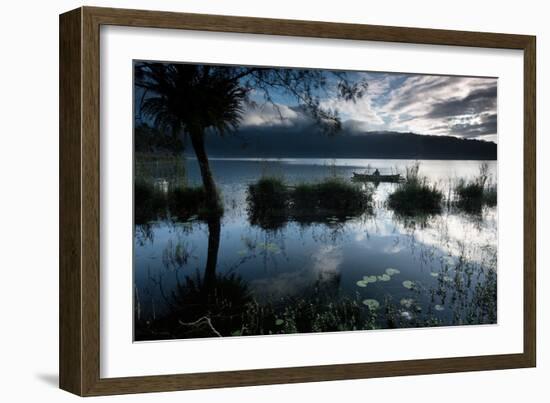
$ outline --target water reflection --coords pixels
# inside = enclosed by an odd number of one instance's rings
[[[397,214],[387,207],[387,198],[396,185],[381,182],[374,190],[372,209],[357,215],[345,215],[256,217],[246,204],[246,186],[259,178],[268,168],[257,169],[259,164],[266,164],[291,183],[322,178],[327,175],[327,165],[301,164],[297,161],[213,161],[213,169],[222,192],[225,208],[223,217],[175,219],[169,213],[136,224],[134,265],[136,328],[136,340],[244,335],[428,326],[496,323],[496,275],[497,215],[496,206],[484,206],[477,212],[467,211],[449,202],[439,214],[407,216]],[[477,162],[445,165],[432,163],[431,181],[450,184],[451,175],[474,176],[478,166]],[[344,179],[355,166],[347,161],[336,167],[337,174]],[[190,160],[188,171],[192,182],[194,173]],[[429,161],[422,168],[429,172]],[[368,279],[364,287],[357,284]]]

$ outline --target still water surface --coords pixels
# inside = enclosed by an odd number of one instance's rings
[[[496,316],[475,313],[475,293],[482,293],[489,272],[496,273],[497,222],[497,207],[484,207],[481,214],[468,214],[448,205],[440,214],[428,217],[402,218],[387,208],[386,199],[398,184],[382,183],[373,188],[374,211],[343,221],[327,219],[322,222],[306,223],[288,222],[276,230],[266,230],[249,223],[246,199],[247,186],[265,175],[282,177],[289,184],[318,181],[330,176],[337,176],[349,181],[353,172],[361,172],[368,166],[378,168],[383,173],[398,172],[402,174],[414,161],[405,160],[313,159],[289,159],[267,160],[245,159],[211,159],[211,166],[216,182],[222,193],[225,211],[222,220],[216,274],[221,275],[235,274],[243,280],[257,301],[276,301],[291,296],[299,297],[316,286],[330,289],[332,299],[376,300],[380,305],[376,319],[376,328],[496,323]],[[140,319],[158,317],[168,309],[167,297],[186,276],[200,276],[205,269],[209,236],[208,226],[204,222],[191,220],[186,222],[158,221],[150,223],[146,230],[136,226],[134,245],[134,279]],[[448,161],[420,160],[420,172],[452,198],[450,190],[458,178],[472,179],[479,173],[480,161]],[[201,185],[200,176],[195,159],[185,161],[188,185]],[[492,178],[496,181],[496,162],[488,161]],[[378,280],[366,284],[358,282],[373,276]]]

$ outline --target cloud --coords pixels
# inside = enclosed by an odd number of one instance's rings
[[[454,98],[442,101],[433,105],[431,111],[424,117],[431,118],[448,118],[453,116],[476,115],[489,111],[494,111],[496,108],[496,104],[497,90],[496,86],[489,87],[473,91],[463,98]]]
[[[450,133],[456,136],[466,138],[482,138],[485,136],[497,134],[497,115],[494,113],[489,113],[480,116],[478,120],[479,122],[475,121],[467,123],[458,123],[450,125]]]
[[[409,131],[422,134],[445,135],[467,138],[483,138],[496,140],[497,79],[483,78],[446,76],[410,75],[398,85],[390,89],[387,102],[380,107],[380,113],[388,123],[388,130]],[[486,121],[488,115],[492,116],[492,121]]]
[[[320,107],[332,110],[337,110],[342,118],[344,122],[350,122],[349,127],[361,127],[363,131],[368,130],[375,130],[381,128],[385,123],[382,117],[378,112],[373,104],[371,96],[367,95],[362,98],[355,101],[346,101],[341,99],[335,98],[324,100],[320,103]]]
[[[302,125],[311,120],[299,107],[277,104],[266,103],[258,106],[248,106],[245,111],[241,123],[243,127],[258,126],[268,127],[275,126],[297,126]]]
[[[434,135],[447,135],[465,138],[496,140],[497,130],[497,78],[487,78],[366,72],[352,74],[353,78],[365,79],[368,83],[367,94],[354,102],[342,100],[335,96],[334,88],[320,98],[320,107],[338,111],[346,131],[351,134],[359,135],[369,131],[395,131]],[[296,100],[288,98],[278,97],[275,106],[267,103],[255,108],[247,107],[241,126],[258,128],[277,127],[299,128],[313,124],[313,120],[298,106]]]

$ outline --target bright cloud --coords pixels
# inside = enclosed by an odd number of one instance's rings
[[[320,107],[338,111],[343,121],[343,127],[351,133],[360,134],[369,131],[389,131],[412,132],[419,134],[442,135],[497,141],[497,78],[486,78],[367,72],[369,73],[353,73],[353,78],[358,77],[367,81],[369,86],[366,95],[354,102],[342,100],[335,96],[333,91],[320,96]],[[276,106],[265,104],[256,108],[250,108],[246,111],[243,121],[243,126],[272,126],[276,125],[295,126],[312,122],[296,105],[296,101],[289,98],[279,97]]]

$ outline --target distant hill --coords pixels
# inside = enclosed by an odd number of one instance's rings
[[[497,160],[497,147],[496,143],[470,139],[470,140],[447,136],[420,135],[412,133],[390,132],[368,132],[360,134],[351,134],[345,131],[332,136],[325,135],[314,129],[308,130],[279,127],[256,129],[249,128],[243,129],[236,133],[222,137],[211,134],[207,135],[206,146],[209,157],[222,157],[293,158],[369,158],[392,159],[454,159],[477,160]],[[191,148],[187,146],[186,153],[192,154]]]

